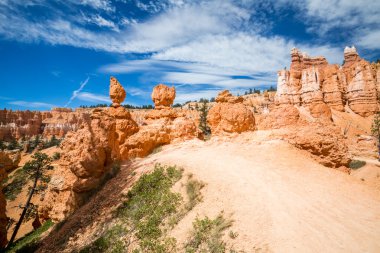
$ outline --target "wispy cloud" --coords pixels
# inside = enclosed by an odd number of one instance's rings
[[[86,15],[82,13],[83,19],[83,21],[92,24],[94,24],[100,27],[109,28],[114,31],[117,32],[119,32],[120,31],[118,25],[113,22],[113,21],[106,19],[100,15],[98,14],[90,16],[86,16]]]
[[[183,103],[189,101],[199,100],[201,98],[205,98],[209,99],[217,96],[218,92],[220,92],[220,90],[218,89],[211,89],[197,90],[181,89],[177,89],[175,101],[173,102],[178,103]]]
[[[70,0],[71,2],[82,5],[86,5],[91,7],[97,10],[103,10],[109,12],[113,12],[115,11],[115,7],[113,6],[112,5],[111,1],[107,0]]]
[[[77,99],[84,101],[91,102],[100,102],[109,103],[111,102],[109,97],[104,95],[91,93],[89,92],[81,92],[77,94]]]
[[[51,71],[51,74],[56,77],[59,77],[61,74],[61,72],[56,70],[52,70],[54,71]]]
[[[8,102],[8,104],[21,106],[31,108],[50,108],[57,107],[57,106],[52,104],[41,102],[37,102],[19,101],[10,101],[12,102]]]
[[[66,107],[71,104],[72,101],[77,97],[78,97],[79,93],[81,92],[88,82],[89,81],[89,77],[87,77],[86,80],[81,83],[79,88],[77,90],[73,91],[73,93],[69,100],[66,104],[65,107]]]
[[[151,91],[144,90],[139,88],[131,87],[130,86],[127,90],[127,93],[131,95],[132,96],[140,96],[140,97],[144,96],[148,96],[151,92]]]

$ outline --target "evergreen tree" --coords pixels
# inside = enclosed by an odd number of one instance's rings
[[[54,146],[58,146],[60,144],[60,140],[57,139],[55,135],[53,135],[50,140],[50,147]]]
[[[40,143],[41,143],[40,136],[38,135],[37,134],[33,142],[32,141],[32,145],[33,149],[37,148]]]
[[[10,150],[19,149],[20,147],[20,146],[16,139],[12,139],[10,143],[8,144],[7,149]]]
[[[38,152],[32,156],[33,160],[27,162],[24,166],[24,168],[28,174],[30,179],[33,179],[34,182],[32,187],[30,190],[29,195],[20,217],[15,227],[14,231],[8,244],[8,248],[12,245],[19,229],[24,219],[30,212],[29,208],[35,206],[30,202],[33,195],[38,189],[38,182],[39,180],[43,181],[47,181],[46,171],[54,168],[50,164],[52,159],[47,155],[43,153]]]
[[[3,141],[4,140],[0,140],[0,150],[4,150],[6,147],[6,146]]]
[[[211,131],[208,125],[207,124],[208,107],[208,102],[207,100],[203,100],[203,101],[200,108],[199,107],[200,117],[199,127],[204,134],[205,135],[207,136],[211,134]]]

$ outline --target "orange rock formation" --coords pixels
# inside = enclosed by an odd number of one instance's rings
[[[112,107],[118,107],[124,100],[126,96],[126,92],[116,78],[112,77],[110,79],[110,97],[113,103]]]
[[[378,108],[376,87],[379,85],[377,79],[377,70],[374,70],[370,63],[360,58],[354,47],[350,48],[346,48],[344,54],[345,62],[342,68],[337,65],[329,65],[327,61],[324,57],[311,57],[293,48],[291,54],[292,60],[290,70],[282,70],[278,72],[278,88],[275,100],[277,104],[287,104],[300,105],[308,107],[312,104],[326,104],[331,108],[336,110],[343,111],[346,103],[356,113],[362,116],[368,116],[373,114]],[[319,112],[326,112],[327,118],[329,114],[328,109],[318,110]],[[315,115],[311,115],[318,117],[320,113]]]
[[[152,94],[152,99],[155,105],[155,109],[161,109],[170,107],[172,105],[176,95],[175,89],[176,88],[172,87],[171,88],[163,84],[158,84],[158,85],[154,87]]]
[[[61,220],[78,207],[83,201],[86,193],[98,187],[107,175],[112,172],[112,168],[115,162],[132,158],[146,156],[156,147],[179,140],[194,138],[198,136],[198,130],[194,120],[187,115],[185,111],[181,112],[171,109],[167,101],[174,101],[173,92],[174,88],[170,88],[159,84],[160,110],[156,109],[146,114],[140,126],[132,119],[130,112],[120,105],[126,93],[115,78],[111,78],[110,97],[114,100],[111,108],[95,108],[88,117],[84,117],[78,130],[68,133],[61,145],[63,151],[60,166],[52,179],[52,188],[48,191],[46,205],[40,208],[40,212],[43,219],[51,218],[55,220]],[[164,90],[171,91],[165,94]],[[123,93],[119,96],[117,92]]]
[[[219,93],[216,99],[216,104],[208,111],[207,121],[211,129],[212,134],[219,134],[224,132],[231,133],[235,132],[239,133],[250,130],[254,130],[255,126],[255,119],[251,110],[247,106],[243,104],[243,98],[234,96],[228,91],[226,90]]]

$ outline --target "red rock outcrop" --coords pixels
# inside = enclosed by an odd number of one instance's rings
[[[346,96],[349,107],[356,113],[362,116],[368,116],[374,114],[378,110],[377,95],[377,89],[376,91],[377,84],[377,80],[376,73],[371,66],[370,63],[360,58],[354,46],[351,48],[346,48],[344,54],[345,62],[343,66],[343,71],[345,74],[347,83]]]
[[[42,133],[42,120],[50,116],[48,112],[43,112],[21,111],[15,111],[9,110],[3,109],[5,110],[0,110],[0,139],[8,141],[12,139],[19,139],[23,137],[30,137]]]
[[[181,140],[196,138],[200,133],[195,120],[190,110],[178,110],[170,108],[175,98],[175,87],[170,88],[162,84],[158,84],[153,90],[152,95],[152,99],[155,104],[155,109],[145,113],[141,123],[140,130],[129,138],[126,141],[121,147],[121,155],[123,159],[127,159],[135,157],[143,157],[149,154],[156,148],[162,145]]]
[[[314,103],[309,106],[309,108],[310,114],[315,118],[316,118],[320,120],[331,120],[332,116],[332,113],[330,108],[327,104],[323,103]]]
[[[169,87],[163,84],[158,84],[158,85],[154,87],[152,94],[152,99],[155,105],[155,109],[162,109],[170,107],[173,103],[176,95],[176,92],[174,87]]]
[[[24,111],[0,110],[0,139],[2,140],[9,141],[13,139],[30,138],[36,135],[42,135],[47,138],[48,138],[54,135],[59,138],[62,138],[67,132],[76,130],[81,123],[82,114],[88,114],[87,109],[78,109],[74,112],[68,108],[54,108],[50,111],[41,112],[37,111]]]
[[[250,107],[253,107],[255,113],[266,113],[271,109],[273,108],[274,104],[274,99],[276,92],[270,91],[265,91],[261,94],[254,93],[252,94],[244,95],[242,96],[244,100],[243,104]]]
[[[42,125],[43,130],[42,134],[45,138],[49,138],[54,135],[58,138],[62,138],[70,131],[76,131],[82,123],[89,115],[89,110],[79,108],[74,111],[68,108],[53,108],[50,112],[49,117],[42,121]]]
[[[219,93],[216,99],[217,103],[208,111],[207,121],[211,129],[212,134],[217,134],[225,132],[230,133],[236,132],[239,133],[255,129],[255,119],[252,112],[248,107],[243,104],[243,97],[236,97],[230,94],[229,91],[226,90]]]
[[[301,125],[289,131],[289,133],[285,135],[287,141],[301,149],[309,152],[322,164],[328,167],[336,168],[346,172],[350,170],[346,168],[350,161],[346,140],[340,132],[339,128],[334,126],[320,123],[312,123],[314,124]]]
[[[46,197],[46,205],[42,206],[39,210],[43,219],[51,218],[55,220],[61,220],[78,207],[83,201],[83,195],[99,186],[106,175],[112,172],[112,165],[119,160],[125,160],[136,157],[142,157],[148,155],[156,147],[176,141],[197,137],[199,131],[194,121],[184,110],[180,111],[170,108],[171,104],[167,104],[159,110],[156,109],[144,114],[143,121],[139,127],[133,119],[129,111],[119,105],[123,99],[119,99],[109,108],[97,108],[91,111],[87,118],[85,117],[78,130],[68,133],[61,145],[62,155],[59,168],[52,177],[52,185]],[[168,98],[160,95],[162,101],[174,100],[171,93],[167,93]],[[114,91],[112,83],[121,84],[111,78],[110,95]],[[123,97],[113,93],[112,97]],[[161,86],[162,91],[167,88]]]
[[[300,114],[298,110],[295,106],[291,105],[284,105],[276,107],[268,113],[261,115],[261,118],[258,124],[258,128],[261,129],[276,129],[288,126],[297,124],[298,121],[300,117]]]
[[[19,163],[21,159],[20,153],[18,152],[8,152],[0,151],[0,168],[4,168],[7,173],[11,172],[12,171],[17,168]]]
[[[346,48],[344,54],[345,62],[342,68],[337,65],[329,65],[324,57],[310,57],[296,49],[292,49],[291,55],[292,59],[290,70],[282,70],[278,72],[278,82],[277,93],[275,99],[277,105],[286,104],[290,104],[308,107],[314,104],[311,113],[314,117],[315,113],[315,104],[322,104],[317,111],[326,105],[335,110],[343,111],[345,103],[356,113],[362,116],[368,116],[374,114],[378,108],[377,95],[377,90],[378,83],[377,72],[371,64],[360,58],[354,47],[350,48]],[[328,118],[329,114],[327,108],[321,111],[328,113],[323,117]],[[318,118],[319,113],[315,114]]]

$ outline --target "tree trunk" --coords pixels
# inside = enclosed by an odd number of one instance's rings
[[[378,161],[380,161],[380,135],[378,138]]]
[[[16,225],[14,231],[10,240],[7,247],[8,248],[12,245],[19,229],[25,216],[30,203],[32,197],[36,188],[39,177],[39,171],[37,171],[36,174],[33,186],[30,192],[25,206],[17,224]]]

